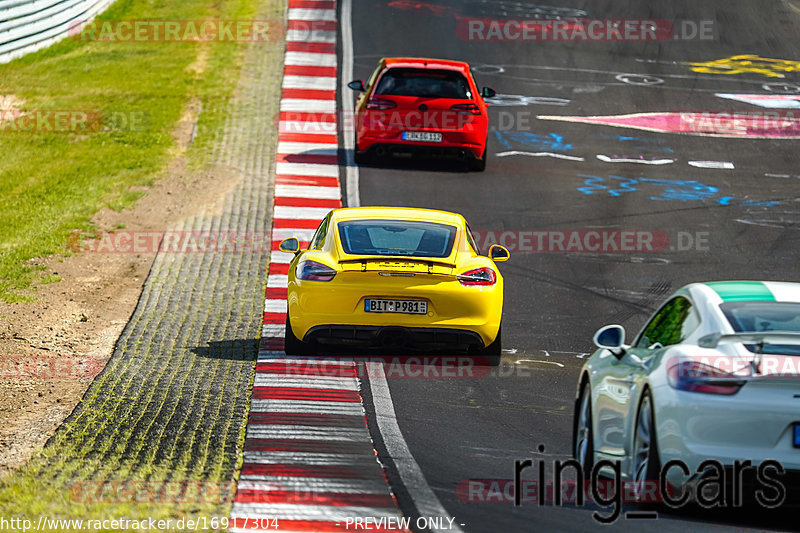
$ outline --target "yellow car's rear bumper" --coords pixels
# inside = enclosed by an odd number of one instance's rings
[[[452,276],[419,275],[412,277],[398,277],[382,276],[377,272],[341,272],[331,281],[312,281],[292,280],[288,293],[288,310],[292,330],[298,339],[305,340],[311,330],[312,336],[326,335],[319,326],[360,326],[362,340],[367,340],[374,328],[382,329],[387,327],[410,328],[411,334],[435,334],[440,330],[449,330],[456,335],[463,331],[464,336],[454,338],[464,340],[468,337],[477,335],[484,346],[491,344],[497,336],[502,316],[503,294],[502,277],[492,286],[464,286]],[[404,300],[423,300],[428,302],[428,313],[424,315],[366,312],[365,300],[369,298]],[[347,334],[343,328],[333,328],[343,334]],[[476,339],[469,344],[478,344]]]

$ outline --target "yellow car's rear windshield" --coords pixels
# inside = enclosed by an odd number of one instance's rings
[[[454,226],[432,222],[387,220],[354,220],[338,222],[337,226],[341,243],[345,253],[355,255],[369,255],[406,256],[440,258],[450,257],[457,230]]]

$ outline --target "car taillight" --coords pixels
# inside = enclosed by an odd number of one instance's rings
[[[669,385],[678,390],[710,394],[729,395],[737,393],[746,381],[712,366],[694,361],[683,361],[671,366],[667,371]]]
[[[461,284],[467,286],[487,286],[494,285],[497,279],[496,274],[492,269],[486,267],[482,267],[467,271],[457,277]]]
[[[329,281],[333,279],[336,274],[335,270],[323,264],[309,260],[302,261],[297,265],[295,274],[297,278],[302,280],[325,281]]]
[[[384,99],[375,97],[369,100],[366,106],[366,109],[371,110],[382,110],[391,109],[397,107],[397,103],[391,100]]]
[[[454,104],[450,109],[457,112],[461,114],[480,115],[481,111],[478,105],[474,104]]]

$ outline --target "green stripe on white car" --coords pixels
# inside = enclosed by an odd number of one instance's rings
[[[723,282],[709,282],[705,284],[713,289],[720,297],[724,302],[747,301],[776,301],[775,296],[768,286],[763,282],[757,281],[727,281]]]

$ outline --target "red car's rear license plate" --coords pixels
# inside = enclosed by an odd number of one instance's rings
[[[365,312],[393,313],[422,314],[427,314],[427,301],[406,300],[370,299],[365,299]]]
[[[433,142],[442,142],[442,133],[436,132],[406,131],[408,132],[403,132],[402,137],[405,140],[410,141]]]

